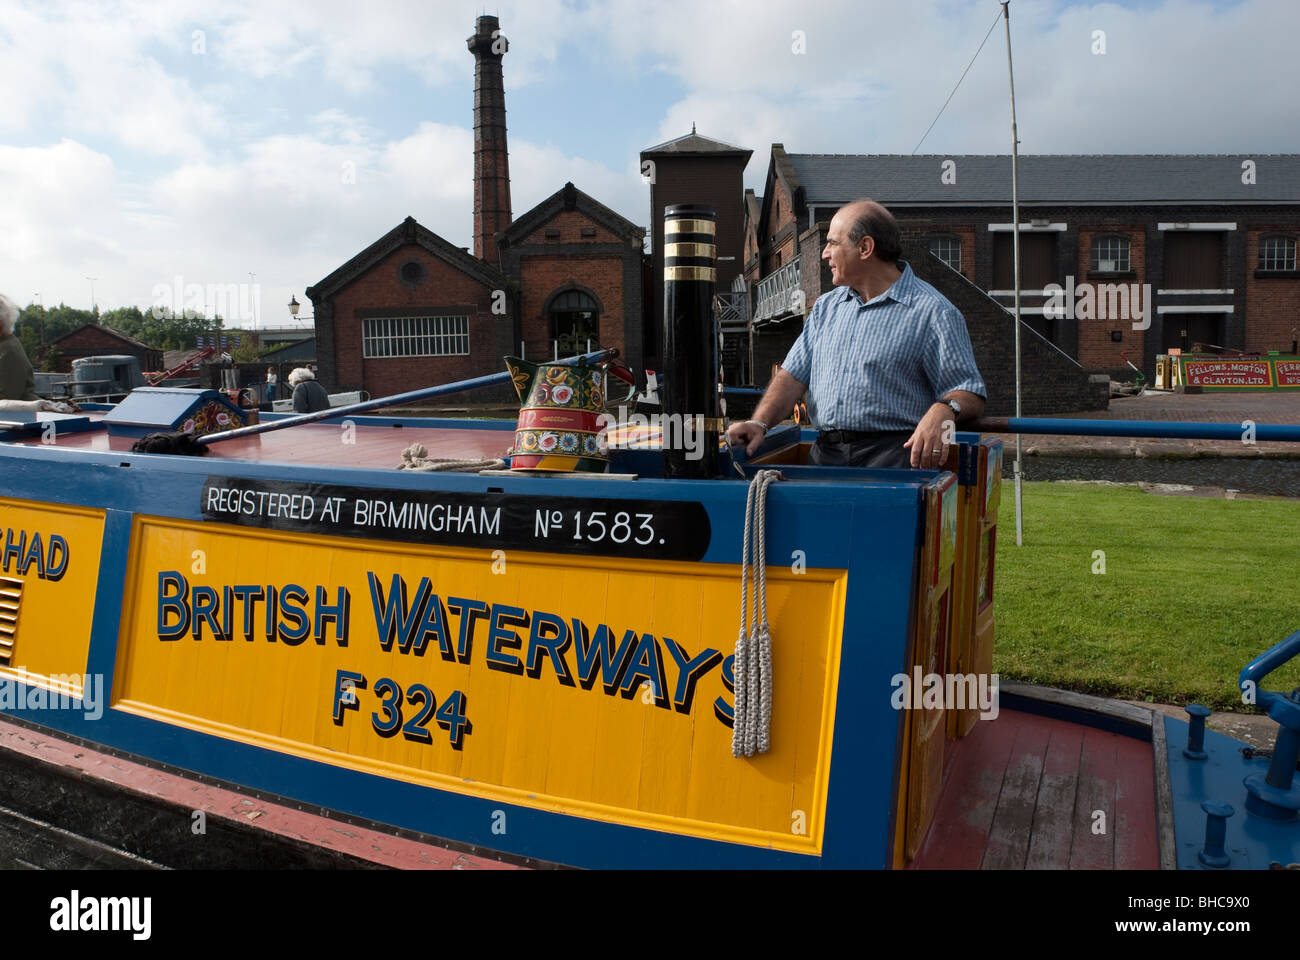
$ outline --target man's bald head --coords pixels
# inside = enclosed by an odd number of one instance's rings
[[[874,242],[876,257],[885,263],[896,264],[901,254],[901,243],[897,222],[891,213],[879,203],[869,199],[862,199],[845,205],[839,212],[848,220],[847,237],[850,244],[856,246],[864,236],[870,236]]]

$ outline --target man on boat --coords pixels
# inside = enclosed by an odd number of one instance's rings
[[[730,425],[726,439],[754,454],[771,425],[787,417],[796,401],[808,390],[811,419],[821,433],[809,461],[820,465],[937,468],[946,458],[955,423],[982,415],[987,390],[976,366],[963,315],[932,286],[916,276],[900,255],[899,231],[893,216],[877,202],[862,199],[840,209],[831,221],[821,258],[829,263],[835,289],[818,298],[799,337],[756,408],[754,419]]]
[[[298,413],[309,413],[328,409],[330,405],[328,393],[316,380],[313,372],[308,368],[295,368],[288,377],[288,382],[293,391],[293,410]]]

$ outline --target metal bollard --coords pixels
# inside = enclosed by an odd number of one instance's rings
[[[1208,867],[1219,868],[1227,867],[1231,861],[1225,850],[1226,828],[1227,819],[1235,813],[1234,808],[1229,804],[1217,804],[1210,801],[1203,801],[1201,807],[1207,816],[1204,847],[1198,854],[1199,861]]]
[[[1183,752],[1187,759],[1195,761],[1204,761],[1207,757],[1204,747],[1205,719],[1212,713],[1209,708],[1199,704],[1193,704],[1184,708],[1189,717],[1188,743]]]

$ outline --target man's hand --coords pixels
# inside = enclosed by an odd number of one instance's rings
[[[752,456],[760,446],[767,433],[762,426],[752,421],[739,421],[731,424],[726,431],[726,438],[729,445],[734,446],[746,445],[746,456]]]
[[[946,404],[935,403],[922,419],[910,439],[903,446],[911,450],[911,468],[938,469],[947,458],[948,448],[954,440],[956,427],[951,410]]]

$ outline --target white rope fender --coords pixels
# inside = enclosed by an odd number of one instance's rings
[[[486,469],[501,469],[505,467],[504,459],[489,458],[467,459],[455,459],[451,458],[435,459],[427,457],[428,450],[421,443],[415,443],[402,451],[402,461],[396,469],[404,469],[429,472],[433,471],[450,472],[475,472]]]
[[[734,696],[732,752],[734,757],[752,757],[755,752],[764,753],[769,750],[772,697],[772,667],[771,638],[766,607],[766,502],[768,486],[782,478],[778,470],[759,470],[750,483],[747,497],[742,556],[741,622],[733,663]],[[749,596],[751,575],[753,580],[752,617]]]

